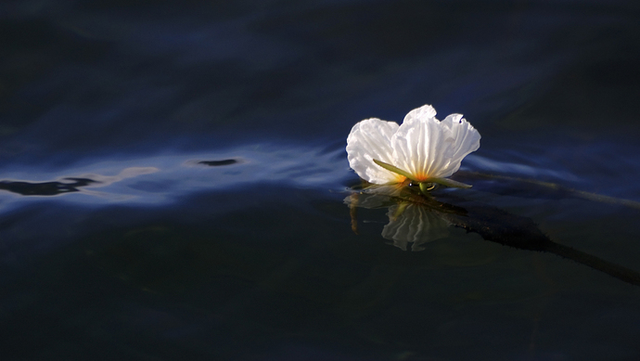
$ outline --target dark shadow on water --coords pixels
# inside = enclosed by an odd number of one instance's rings
[[[209,166],[223,166],[235,164],[240,163],[240,161],[233,159],[226,159],[224,160],[204,161],[199,161],[198,164],[203,164]]]
[[[79,188],[100,182],[85,178],[64,178],[64,180],[68,180],[72,182],[50,181],[52,182],[36,182],[14,181],[0,181],[0,190],[4,190],[26,196],[55,196],[60,194],[80,191]]]

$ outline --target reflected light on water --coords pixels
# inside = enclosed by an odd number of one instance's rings
[[[281,185],[288,184],[294,187],[332,187],[351,176],[342,149],[327,152],[321,148],[257,144],[208,153],[155,156],[117,161],[99,161],[78,167],[59,169],[55,173],[44,175],[37,169],[23,169],[13,172],[5,172],[5,178],[0,181],[0,200],[4,206],[56,196],[70,202],[96,204],[118,202],[126,202],[136,204],[164,204],[179,196],[202,190],[219,191],[252,184],[276,183]]]

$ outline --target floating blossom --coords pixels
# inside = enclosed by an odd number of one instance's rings
[[[425,105],[411,111],[406,115],[402,124],[373,118],[362,120],[353,127],[347,139],[346,149],[350,166],[363,179],[374,184],[384,184],[401,183],[409,180],[420,185],[420,190],[427,191],[432,183],[436,183],[448,186],[468,188],[469,186],[446,178],[450,176],[458,170],[464,157],[479,148],[480,133],[459,114],[451,114],[441,121],[435,118],[436,110],[430,105]]]

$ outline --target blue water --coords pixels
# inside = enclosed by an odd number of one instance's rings
[[[432,227],[424,244],[394,242],[390,235],[397,225],[388,215],[398,201],[385,199],[350,209],[351,188],[360,186],[359,178],[349,168],[344,148],[350,128],[361,119],[375,117],[399,122],[410,109],[432,103],[441,119],[452,112],[461,112],[482,135],[481,148],[464,160],[458,178],[475,186],[469,190],[438,190],[439,197],[479,217],[499,209],[496,224],[514,230],[511,220],[525,220],[550,240],[636,273],[640,271],[640,207],[639,113],[640,79],[640,6],[624,1],[510,2],[354,1],[256,1],[229,2],[7,1],[0,5],[0,357],[4,360],[95,359],[310,360],[632,360],[640,358],[640,285],[570,257],[501,244],[410,207],[401,222],[430,220]]]

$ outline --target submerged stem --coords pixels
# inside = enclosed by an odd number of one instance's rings
[[[472,187],[472,185],[470,185],[456,181],[446,178],[432,178],[427,181],[434,183],[440,184],[449,187],[459,188],[463,188],[467,189]]]

